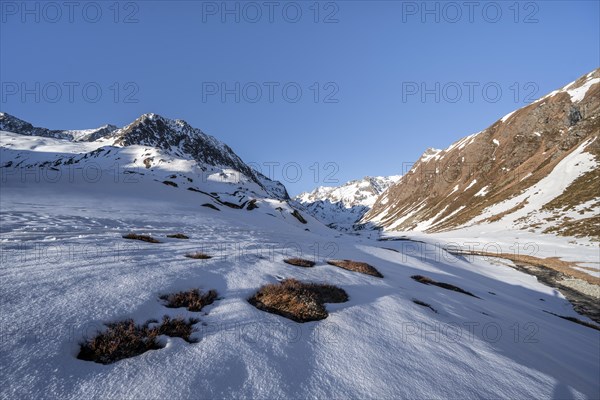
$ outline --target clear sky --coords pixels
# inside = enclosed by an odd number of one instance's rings
[[[285,183],[292,195],[319,186],[374,175],[399,175],[429,147],[444,148],[461,137],[482,130],[502,116],[600,66],[599,1],[513,1],[435,2],[389,1],[287,2],[283,1],[233,2],[166,1],[28,2],[2,0],[0,34],[0,109],[37,125],[57,129],[83,129],[110,123],[123,126],[147,111],[184,120],[230,145],[243,159]]]

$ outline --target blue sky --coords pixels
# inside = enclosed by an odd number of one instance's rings
[[[110,123],[123,126],[147,111],[184,120],[229,144],[243,159],[285,183],[291,194],[369,175],[399,175],[429,147],[443,148],[460,138],[483,129],[502,116],[600,66],[599,1],[515,1],[474,2],[470,9],[464,2],[358,1],[324,2],[226,2],[168,1],[108,2],[79,2],[71,10],[61,2],[22,2],[2,1],[0,33],[0,79],[2,86],[0,109],[40,126],[58,129],[83,129]]]

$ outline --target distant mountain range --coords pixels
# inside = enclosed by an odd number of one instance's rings
[[[310,192],[304,192],[293,199],[301,204],[316,218],[330,227],[344,231],[348,231],[357,228],[355,225],[372,206],[379,195],[393,184],[399,181],[400,175],[387,177],[365,177],[359,180],[352,180],[340,186],[322,186]]]
[[[600,239],[600,140],[600,68],[502,118],[483,131],[463,138],[444,150],[428,148],[405,176],[369,177],[348,182],[338,187],[321,187],[295,197],[291,203],[330,227],[344,231],[375,228],[391,231],[413,231],[438,232],[484,225],[506,230],[523,229],[535,232]],[[102,160],[108,166],[117,161],[140,169],[139,174],[153,174],[155,180],[164,181],[193,190],[203,190],[197,178],[226,185],[221,191],[231,204],[243,204],[257,197],[291,201],[284,185],[261,174],[243,162],[230,147],[182,120],[172,120],[156,114],[145,114],[122,128],[111,125],[85,130],[53,130],[38,127],[5,113],[0,113],[0,130],[20,135],[53,139],[72,144],[66,153],[31,151],[42,143],[34,140],[29,147],[13,136],[3,138],[1,167],[54,167]]]

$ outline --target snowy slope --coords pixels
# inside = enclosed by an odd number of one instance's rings
[[[0,365],[0,398],[104,399],[213,398],[514,398],[561,398],[592,399],[600,397],[600,332],[547,313],[581,318],[559,292],[506,265],[485,259],[470,260],[447,253],[433,238],[428,243],[399,241],[381,242],[333,231],[308,215],[306,225],[294,218],[287,202],[271,198],[255,182],[220,169],[199,181],[203,171],[193,161],[168,155],[147,146],[110,147],[95,143],[75,143],[1,132],[1,189],[0,194],[2,269]],[[166,347],[107,365],[76,359],[80,341],[105,328],[104,323],[132,317],[139,323],[167,314],[198,317],[195,345],[176,338],[160,337]],[[256,309],[246,301],[261,285],[290,277],[338,285],[349,293],[349,302],[326,305],[330,315],[326,320],[301,324]],[[195,287],[217,290],[221,298],[200,313],[162,307],[158,295]],[[209,190],[223,197],[239,186],[258,200],[259,209],[233,209],[218,203]],[[333,267],[323,262],[331,258],[347,258],[372,263],[385,277],[380,279]],[[459,286],[480,298],[419,283],[409,278],[416,273]],[[281,262],[287,256],[301,256],[318,261],[314,268],[297,268]],[[158,244],[126,241],[120,236],[132,232],[151,234],[163,242]],[[190,260],[182,255],[199,249],[215,256],[208,260]],[[167,239],[166,233],[184,232],[190,240]],[[148,169],[141,159],[150,152],[156,159]],[[413,303],[414,299],[430,304],[437,312]],[[201,206],[212,201],[221,211]],[[205,193],[186,190],[194,184]],[[162,183],[165,178],[177,183],[177,187]]]
[[[361,222],[392,231],[444,232],[477,225],[483,230],[496,230],[497,221],[509,230],[523,229],[545,234],[600,240],[600,193],[597,189],[600,184],[600,142],[598,138],[600,115],[600,68],[520,109],[508,114],[483,131],[464,137],[443,150],[428,149],[403,178],[379,198]]]
[[[366,177],[362,179],[350,181],[338,187],[326,186],[319,187],[311,192],[306,192],[296,196],[295,200],[303,205],[310,214],[329,226],[344,231],[348,231],[354,228],[355,223],[359,221],[374,203],[377,197],[393,184],[399,181],[400,175],[385,177]]]

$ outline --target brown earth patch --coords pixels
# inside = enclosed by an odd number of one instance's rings
[[[188,239],[190,238],[186,235],[181,233],[177,233],[175,234],[168,234],[167,237],[169,238],[184,239]]]
[[[323,303],[340,303],[348,300],[348,295],[343,289],[327,284],[304,283],[293,279],[287,279],[279,283],[264,285],[248,300],[250,304],[261,310],[279,315],[297,322],[305,322],[321,320],[327,318],[328,313]]]
[[[185,257],[195,259],[209,259],[213,257],[209,255],[202,252],[193,252],[195,253],[191,253],[185,254]]]
[[[160,296],[160,299],[166,301],[165,306],[169,308],[176,308],[185,307],[189,311],[197,312],[201,311],[203,307],[212,304],[217,297],[217,292],[214,290],[210,290],[205,293],[197,289],[190,289],[192,290],[169,294]]]
[[[161,243],[158,240],[148,235],[143,235],[132,233],[121,236],[126,239],[134,240],[138,240],[150,243]]]
[[[335,266],[351,271],[369,275],[381,278],[384,276],[374,267],[367,263],[344,259],[345,260],[328,260],[327,264]]]
[[[300,258],[290,258],[288,259],[284,259],[283,261],[288,264],[296,266],[301,267],[309,268],[314,266],[316,264],[313,261]]]

